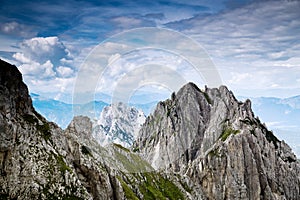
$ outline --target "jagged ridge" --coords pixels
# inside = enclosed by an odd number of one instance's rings
[[[244,103],[237,101],[233,94],[224,86],[217,88],[201,90],[193,83],[189,83],[180,89],[177,94],[173,93],[171,98],[158,104],[153,114],[148,117],[140,132],[139,137],[132,148],[137,151],[156,169],[172,171],[187,175],[193,183],[191,187],[202,187],[204,198],[215,199],[298,199],[300,195],[299,163],[287,144],[278,140],[252,112],[250,100],[246,100]]]

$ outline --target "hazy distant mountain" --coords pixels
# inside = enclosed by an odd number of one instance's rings
[[[103,146],[111,143],[116,143],[126,147],[130,147],[132,145],[136,138],[140,129],[146,118],[143,112],[139,110],[134,107],[130,107],[123,103],[117,103],[119,104],[114,104],[104,107],[100,115],[100,117],[93,125],[93,135],[96,140]]]
[[[254,111],[255,115],[259,116],[261,120],[265,122],[269,128],[274,129],[279,129],[295,131],[296,130],[300,130],[300,96],[294,96],[296,97],[287,98],[283,99],[271,97],[260,97],[256,98],[248,97],[238,97],[239,100],[251,99],[253,111]],[[37,111],[41,113],[50,121],[52,121],[64,128],[69,124],[73,117],[73,105],[52,99],[45,98],[37,94],[31,93],[33,104]],[[82,111],[92,118],[99,117],[102,110],[105,106],[109,105],[109,103],[102,101],[95,101],[87,104],[75,105],[75,107],[80,107]],[[145,103],[139,103],[135,100],[136,103],[130,103],[129,105],[137,108],[142,109],[147,117],[153,110],[158,101],[149,101]],[[110,99],[106,94],[106,100]],[[105,95],[101,96],[105,97]]]
[[[31,93],[30,95],[32,99],[33,105],[38,112],[45,116],[47,120],[55,122],[57,124],[63,128],[66,128],[67,126],[71,121],[73,117],[72,108],[72,104],[68,104],[52,99],[47,99],[43,98],[36,94]]]
[[[122,103],[117,104],[112,106],[104,102],[96,101],[85,104],[79,105],[81,104],[74,105],[76,108],[80,108],[81,112],[85,113],[86,116],[90,117],[93,121],[93,135],[97,140],[100,144],[105,145],[114,142],[122,145],[128,147],[132,144],[141,125],[145,120],[145,115],[142,110],[144,110],[149,114],[153,106],[155,106],[156,102],[146,104],[130,105],[133,107],[129,107]],[[37,94],[31,93],[31,97],[35,108],[39,112],[49,120],[54,122],[63,128],[66,128],[70,123],[73,118],[73,111],[72,113],[73,106],[72,104],[67,104],[56,100],[44,98]],[[135,106],[137,106],[140,110],[136,109]]]
[[[31,93],[30,95],[32,99],[33,105],[38,112],[45,116],[47,120],[54,122],[60,126],[60,127],[65,128],[67,127],[73,118],[73,106],[78,109],[78,108],[89,117],[93,118],[96,116],[100,116],[100,114],[103,108],[104,107],[108,105],[107,103],[100,101],[91,102],[86,104],[79,104],[75,105],[69,104],[59,101],[52,99],[43,98],[37,94]]]
[[[300,109],[300,95],[298,96],[296,96],[284,99],[281,100],[281,103],[286,104],[287,104],[293,108],[298,109]]]
[[[88,116],[92,119],[99,118],[103,108],[110,104],[103,101],[96,101],[85,104],[74,104],[76,105],[66,103],[52,99],[45,98],[37,94],[31,93],[30,95],[32,99],[35,109],[44,116],[45,116],[47,120],[54,122],[63,128],[67,127],[73,118],[73,105],[76,109],[80,108],[80,112],[84,115]],[[154,101],[143,104],[136,103],[136,104],[131,103],[129,106],[132,106],[142,110],[145,115],[149,115],[157,103],[157,101]],[[108,95],[107,98],[108,100]]]

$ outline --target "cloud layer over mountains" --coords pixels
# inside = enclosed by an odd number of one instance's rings
[[[239,3],[232,1],[211,2],[203,1],[187,1],[183,3],[175,0],[169,0],[160,2],[146,1],[139,3],[132,1],[108,1],[100,3],[95,1],[84,2],[74,1],[45,1],[39,2],[33,1],[19,2],[17,7],[15,2],[3,2],[0,8],[0,18],[3,23],[0,26],[0,57],[17,65],[25,76],[24,78],[31,91],[37,93],[54,91],[64,93],[72,93],[74,82],[81,64],[92,49],[98,44],[117,33],[134,28],[147,27],[163,27],[182,32],[202,45],[213,60],[225,84],[232,88],[237,94],[247,96],[268,96],[287,97],[299,94],[300,61],[298,57],[300,50],[299,42],[300,15],[298,11],[300,7],[299,1],[243,1]],[[117,71],[116,76],[122,76],[122,70],[116,70],[123,66],[116,65],[110,70]],[[139,61],[134,59],[126,62],[124,66],[134,64]],[[108,83],[114,80],[108,77],[104,81]],[[182,68],[177,69],[178,73],[182,73]],[[156,61],[159,65],[164,63]]]

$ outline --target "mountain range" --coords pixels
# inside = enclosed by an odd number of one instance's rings
[[[300,162],[286,143],[278,139],[253,113],[250,99],[243,102],[237,100],[233,94],[226,86],[200,89],[193,83],[186,84],[177,92],[172,94],[170,99],[159,102],[152,113],[146,119],[139,131],[133,144],[130,148],[126,148],[119,144],[112,143],[104,147],[99,144],[93,137],[93,122],[88,116],[75,116],[65,130],[53,123],[48,121],[34,109],[27,87],[23,82],[21,74],[16,67],[0,60],[0,199],[94,199],[98,200],[111,199],[210,199],[300,199]]]
[[[63,128],[67,127],[73,118],[74,114],[73,113],[73,107],[80,108],[81,112],[93,119],[99,119],[103,108],[110,105],[109,98],[105,98],[105,101],[95,101],[83,104],[75,104],[67,103],[53,99],[44,97],[34,93],[31,93],[30,95],[32,99],[33,105],[38,112],[45,116],[47,120],[54,122]],[[135,101],[135,103],[130,103],[129,106],[134,107],[143,111],[145,115],[149,115],[154,108],[158,101],[153,101],[142,103]]]
[[[253,113],[266,123],[267,127],[273,130],[275,135],[289,144],[298,157],[300,156],[300,105],[300,96],[296,96],[284,99],[271,97],[248,97],[238,96],[237,98],[244,101],[251,98]],[[45,98],[36,94],[32,93],[30,95],[33,101],[33,105],[38,112],[45,116],[47,120],[57,123],[61,128],[66,128],[73,118],[73,114],[72,110],[74,106],[80,107],[83,112],[88,116],[93,119],[99,120],[103,108],[110,105],[109,103],[102,101],[95,101],[80,105],[74,105],[51,99]],[[129,105],[143,111],[146,116],[150,115],[159,101],[152,101],[144,103],[135,100],[135,103]],[[108,95],[102,95],[106,101],[110,100]],[[142,99],[146,99],[143,95]],[[156,96],[156,100],[160,97]],[[122,143],[123,145],[128,142]],[[117,143],[123,142],[121,141]]]

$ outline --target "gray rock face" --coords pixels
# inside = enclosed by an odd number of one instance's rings
[[[22,81],[22,76],[16,67],[5,62],[0,59],[0,151],[7,151],[13,144],[13,143],[16,138],[16,133],[11,131],[16,131],[16,127],[12,123],[7,120],[8,119],[16,120],[18,116],[27,114],[33,112],[33,108],[32,106],[30,97],[28,95],[28,90],[26,85]]]
[[[154,113],[147,118],[133,147],[156,169],[162,170],[173,171],[190,178],[191,187],[200,187],[204,198],[211,199],[300,199],[300,167],[295,155],[291,151],[287,144],[277,139],[254,115],[251,109],[251,103],[248,99],[243,103],[237,101],[232,93],[224,86],[212,89],[206,88],[203,92],[194,84],[188,83],[168,100],[159,103]]]
[[[33,109],[31,100],[29,96],[27,87],[22,81],[22,76],[15,66],[10,65],[1,60],[0,75],[1,79],[0,84],[0,159],[0,199],[48,199],[69,198],[76,197],[86,199],[91,199],[92,197],[84,186],[80,182],[71,165],[71,160],[67,160],[67,155],[73,159],[73,155],[69,155],[67,149],[67,139],[61,129],[54,124],[47,121]]]
[[[211,100],[207,92],[203,92],[195,85],[191,83],[186,85],[175,94],[171,94],[173,99],[158,103],[157,107],[153,115],[147,118],[145,123],[141,130],[138,138],[135,147],[141,150],[142,153],[156,169],[173,167],[175,171],[179,171],[181,166],[195,159],[203,148],[206,149],[219,137],[218,133],[221,131],[222,127],[221,123],[226,114],[222,111],[230,112],[223,101],[219,101],[221,94],[219,91],[212,90],[211,93],[216,97],[215,102],[216,107],[211,107]],[[211,117],[215,113],[219,115],[215,118]],[[211,131],[209,137],[204,133],[210,131]],[[213,126],[214,130],[209,130],[213,127],[209,126],[210,122]],[[223,112],[218,112],[219,109]],[[221,91],[225,93],[227,91]]]

